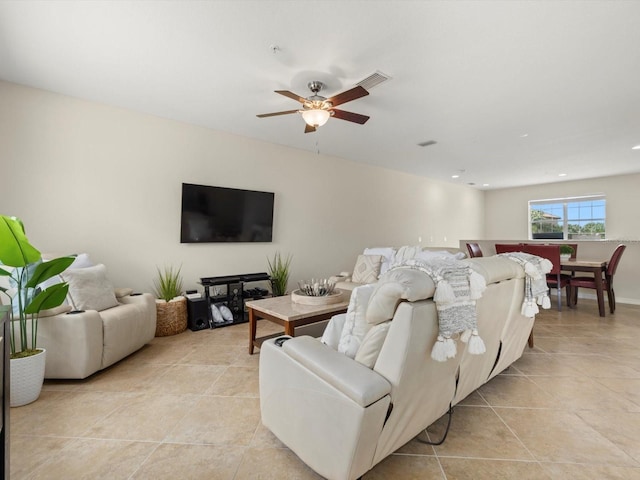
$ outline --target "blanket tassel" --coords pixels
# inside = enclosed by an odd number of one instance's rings
[[[522,306],[521,314],[526,317],[530,318],[535,316],[539,311],[538,307],[535,302],[531,299],[524,302]]]
[[[483,354],[487,351],[484,343],[477,330],[473,330],[472,334],[468,342],[468,349],[470,354],[477,355]]]
[[[453,303],[456,299],[455,294],[450,284],[445,280],[440,280],[437,285],[437,288],[433,298],[434,302],[444,304]]]
[[[484,277],[477,273],[478,272],[472,271],[469,276],[470,297],[475,300],[481,298],[482,294],[486,288],[486,283]]]
[[[452,358],[456,356],[457,352],[456,347],[454,340],[448,337],[444,337],[438,334],[437,340],[432,349],[431,355],[432,359],[441,362],[445,362],[448,358]]]

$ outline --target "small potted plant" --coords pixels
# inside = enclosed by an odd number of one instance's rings
[[[561,261],[567,261],[570,259],[574,252],[574,248],[572,246],[568,245],[560,245],[559,249],[560,251],[560,255]]]
[[[12,407],[25,405],[34,401],[39,397],[44,380],[46,351],[37,347],[38,318],[41,311],[61,306],[68,292],[68,284],[64,283],[55,284],[45,289],[38,287],[41,283],[66,270],[75,259],[71,257],[63,257],[44,262],[39,251],[30,244],[26,236],[23,223],[17,218],[0,215],[0,276],[8,277],[10,288],[0,287],[0,292],[7,296],[11,305],[10,321],[11,373],[10,394]]]
[[[157,267],[157,277],[154,281],[154,293],[156,297],[157,320],[155,336],[166,336],[178,334],[186,330],[187,326],[187,317],[186,298],[181,296],[182,290],[182,286],[181,267],[177,269],[171,267],[166,267],[162,270]]]
[[[290,269],[290,265],[292,257],[289,254],[284,260],[279,252],[276,252],[272,261],[268,259],[269,270],[268,272],[271,278],[272,292],[274,296],[281,296],[285,295],[289,279]]]

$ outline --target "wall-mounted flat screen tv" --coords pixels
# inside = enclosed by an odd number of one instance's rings
[[[183,183],[182,188],[181,233],[181,243],[230,242],[272,242],[272,237],[274,202],[274,193]]]

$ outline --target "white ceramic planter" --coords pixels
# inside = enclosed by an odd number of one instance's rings
[[[33,402],[38,399],[41,391],[44,379],[46,354],[46,350],[42,349],[41,353],[29,357],[14,359],[10,359],[10,407],[16,407],[26,405]]]
[[[571,254],[560,254],[561,261],[565,262],[570,260]]]

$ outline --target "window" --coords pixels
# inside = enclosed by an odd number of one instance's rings
[[[529,201],[530,239],[599,240],[605,239],[606,199],[604,195],[593,195],[595,196],[576,197]]]

